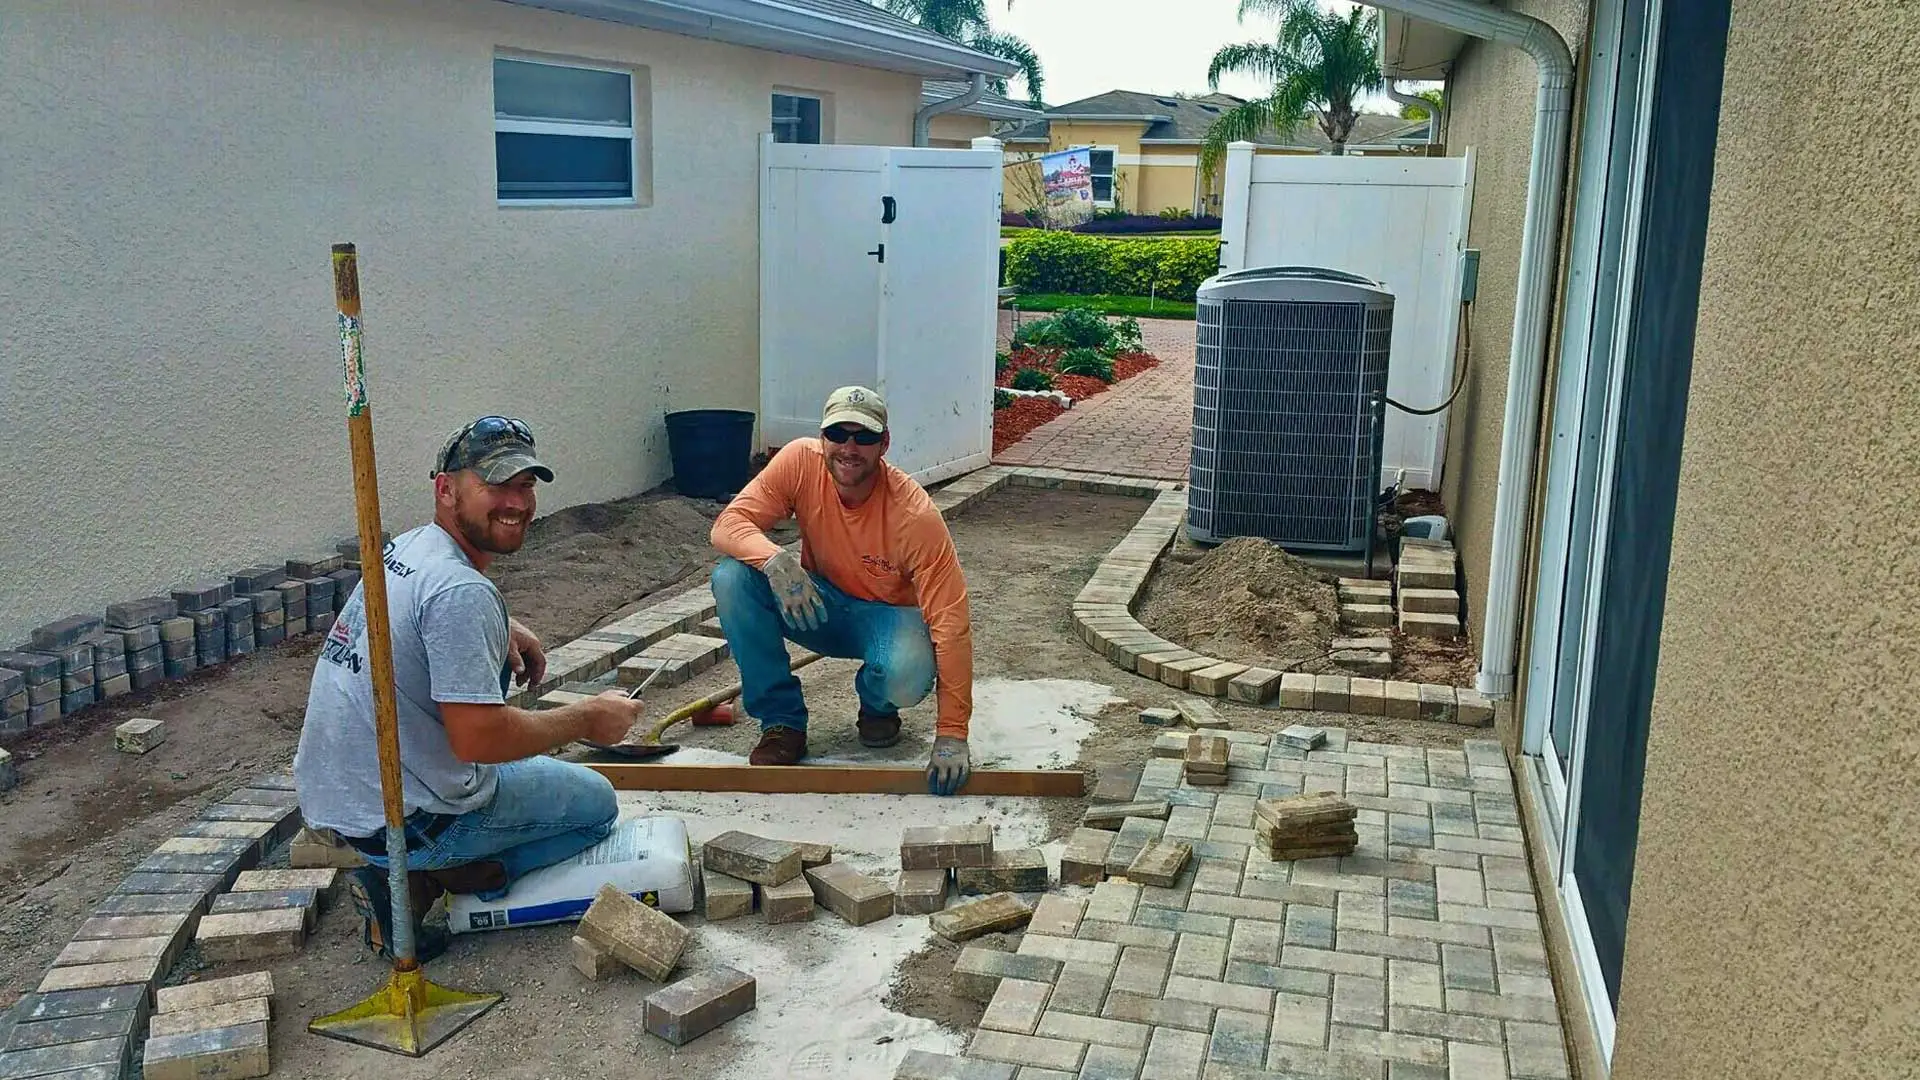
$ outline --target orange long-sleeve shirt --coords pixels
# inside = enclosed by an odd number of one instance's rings
[[[929,630],[937,668],[937,735],[967,738],[972,708],[972,647],[967,588],[949,531],[930,497],[911,477],[883,459],[880,478],[870,498],[857,509],[842,504],[817,437],[789,441],[715,520],[710,541],[722,552],[758,568],[781,549],[764,532],[790,516],[796,517],[802,537],[801,563],[852,597],[895,605],[918,607]]]

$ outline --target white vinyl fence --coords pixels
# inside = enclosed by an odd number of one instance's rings
[[[1472,158],[1256,155],[1252,144],[1239,143],[1228,148],[1223,207],[1222,261],[1226,270],[1279,265],[1319,266],[1353,273],[1384,283],[1396,298],[1387,396],[1413,408],[1430,408],[1446,400],[1455,375],[1454,344],[1460,316],[1461,253],[1470,202]],[[1383,482],[1438,489],[1443,468],[1449,410],[1434,416],[1414,416],[1388,406],[1383,443]]]
[[[979,138],[969,150],[775,143],[769,134],[762,145],[760,393],[762,442],[773,446],[817,433],[823,400],[835,387],[859,383],[879,390],[888,403],[893,437],[890,460],[925,484],[984,466],[990,461],[1002,156],[999,141]]]

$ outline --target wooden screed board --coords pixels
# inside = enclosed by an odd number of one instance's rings
[[[925,768],[854,766],[766,766],[707,764],[582,763],[606,777],[617,790],[741,792],[777,794],[928,794]],[[1085,774],[1069,770],[975,770],[958,794],[988,796],[1081,797],[1085,791]]]

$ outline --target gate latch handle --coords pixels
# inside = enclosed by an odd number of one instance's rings
[[[866,252],[869,255],[876,256],[880,263],[884,263],[885,259],[885,245],[881,243],[873,250]]]
[[[883,224],[892,224],[896,218],[896,202],[893,196],[883,196]]]

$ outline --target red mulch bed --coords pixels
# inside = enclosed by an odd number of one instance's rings
[[[1054,366],[1064,350],[1024,348],[1014,353],[1012,363],[995,377],[997,387],[1010,387],[1018,370],[1030,367],[1045,370],[1053,377],[1053,388],[1064,393],[1076,403],[1107,391],[1112,385],[1093,377],[1058,373]],[[1022,439],[1034,429],[1067,410],[1052,399],[1020,397],[1008,406],[995,411],[993,449],[996,454]],[[1114,359],[1114,384],[1156,367],[1161,361],[1146,353],[1126,353]]]

